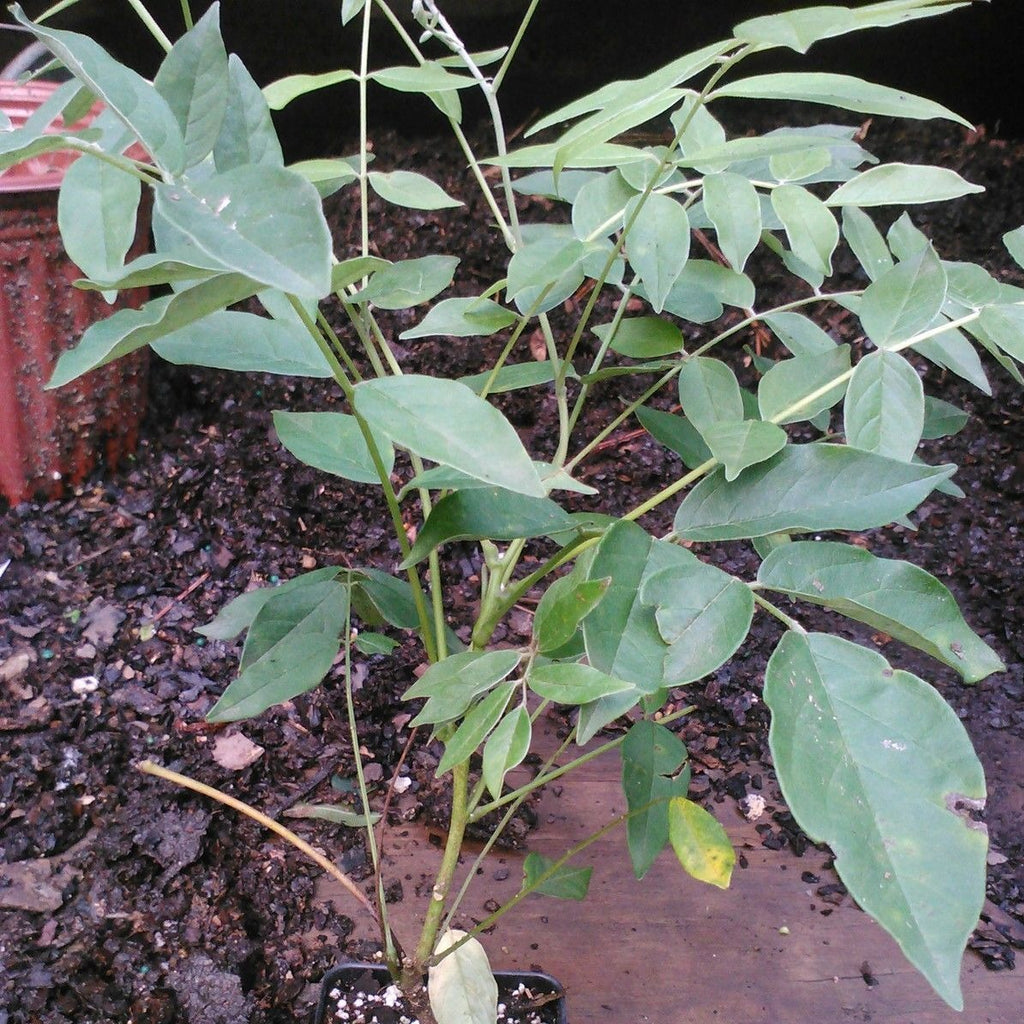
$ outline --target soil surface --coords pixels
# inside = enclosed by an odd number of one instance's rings
[[[132,766],[146,757],[222,788],[278,818],[302,803],[346,800],[353,768],[339,674],[318,690],[238,726],[210,728],[203,717],[234,675],[238,646],[204,640],[194,632],[233,596],[325,564],[372,565],[393,571],[399,557],[377,492],[319,474],[293,460],[274,438],[271,410],[337,408],[340,396],[322,383],[172,367],[154,360],[148,418],[135,459],[56,502],[18,505],[0,516],[0,645],[0,1022],[11,1024],[111,1021],[258,1024],[306,1019],[321,976],[342,957],[360,952],[346,942],[353,923],[313,900],[318,870],[247,819],[140,773]],[[966,688],[950,671],[884,637],[839,627],[937,685],[963,720],[987,769],[991,796],[985,816],[993,842],[987,915],[972,943],[992,968],[1011,968],[1024,934],[1024,753],[1024,585],[1022,391],[994,364],[989,397],[930,367],[925,388],[971,411],[971,422],[959,435],[926,444],[925,459],[958,463],[962,501],[936,493],[914,516],[916,532],[895,525],[863,539],[876,554],[915,559],[951,588],[973,627],[999,652],[1008,671]],[[946,258],[980,261],[1005,280],[1024,283],[999,243],[1001,233],[1024,222],[1024,146],[957,131],[919,127],[907,134],[876,120],[864,144],[887,157],[951,165],[990,190],[985,196],[913,213]],[[766,659],[779,633],[773,622],[761,617],[734,662],[677,696],[699,707],[681,728],[694,761],[694,794],[710,803],[736,801],[767,784],[767,716],[758,696]],[[372,783],[384,787],[409,742],[409,711],[398,699],[423,659],[412,639],[396,633],[396,654],[360,658],[358,708]],[[376,235],[381,254],[395,258],[444,248],[463,258],[456,287],[468,294],[494,279],[498,248],[481,201],[460,210],[412,214]],[[578,506],[623,511],[680,473],[679,459],[628,423],[583,466],[582,478],[607,494]],[[424,170],[458,194],[469,194],[462,157],[445,142],[378,137],[378,167]],[[478,339],[401,343],[396,351],[408,369],[437,373],[475,373],[494,349]],[[452,545],[443,558],[457,630],[469,622],[479,564],[472,546]],[[550,450],[552,402],[535,396],[502,398],[503,406],[534,451]],[[289,822],[358,878],[367,877],[365,852],[336,824]],[[406,819],[425,815],[438,751],[416,741],[405,756],[414,787],[395,812]],[[635,385],[621,378],[599,389],[582,430],[593,437]],[[785,813],[778,813],[762,839],[786,858],[809,842]],[[331,204],[339,255],[355,250],[359,230],[349,197]],[[705,551],[717,564],[748,575],[757,563],[744,545]],[[524,605],[502,627],[497,639],[520,643],[529,633],[531,607]],[[761,303],[781,297],[771,264],[763,265]],[[838,312],[829,327],[855,343],[854,323]],[[654,533],[666,528],[674,509],[665,508],[644,521]],[[401,312],[386,325],[395,337],[419,316]],[[526,220],[550,216],[546,203],[523,202]],[[563,330],[586,297],[575,296],[555,324]]]

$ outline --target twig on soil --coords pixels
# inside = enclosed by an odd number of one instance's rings
[[[207,581],[210,576],[210,572],[206,571],[190,584],[187,588],[177,595],[164,607],[152,617],[151,622],[154,623],[158,621],[168,613],[177,604],[184,600]]]
[[[165,768],[145,759],[135,766],[142,772],[159,777],[185,788],[190,789],[232,808],[256,821],[266,828],[274,832],[312,860],[342,885],[365,910],[376,918],[376,911],[366,896],[346,874],[304,840],[292,831],[256,809],[216,789],[191,778]]]

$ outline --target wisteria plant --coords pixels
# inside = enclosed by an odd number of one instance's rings
[[[743,644],[755,615],[775,617],[785,630],[764,671],[771,751],[782,793],[803,830],[832,848],[842,881],[948,1003],[960,1009],[959,962],[984,900],[987,833],[975,819],[986,797],[982,768],[956,715],[928,682],[891,666],[879,651],[801,624],[799,605],[817,605],[917,648],[973,683],[1002,668],[999,658],[967,625],[947,587],[919,566],[871,554],[871,530],[908,518],[935,489],[956,495],[955,468],[919,458],[920,441],[960,430],[967,415],[922,388],[923,365],[931,362],[987,392],[984,357],[1020,382],[1024,350],[1024,293],[975,264],[945,261],[902,207],[957,199],[981,190],[948,168],[879,162],[860,144],[859,117],[964,120],[938,103],[840,73],[743,73],[747,57],[937,15],[966,5],[953,0],[887,0],[858,7],[824,6],[750,19],[717,41],[635,80],[612,82],[534,123],[524,146],[509,149],[498,98],[540,0],[525,3],[520,29],[505,49],[471,54],[434,0],[413,0],[411,20],[388,0],[340,0],[329,14],[360,34],[358,67],[258,84],[222,42],[216,2],[197,21],[182,0],[184,34],[173,44],[140,0],[129,2],[167,52],[152,82],[111,57],[93,39],[12,13],[72,76],[25,127],[0,133],[2,166],[59,148],[78,152],[59,195],[64,241],[88,288],[114,293],[148,286],[160,293],[95,325],[59,360],[50,388],[146,345],[171,362],[317,378],[342,393],[345,411],[282,410],[273,415],[279,442],[302,463],[382,492],[396,541],[395,565],[325,566],[235,598],[201,633],[224,642],[245,633],[239,673],[208,714],[213,723],[251,718],[334,677],[343,680],[366,840],[375,873],[370,893],[346,877],[348,891],[378,918],[386,959],[425,1023],[494,1024],[496,999],[479,934],[529,892],[582,899],[590,875],[568,859],[527,855],[520,894],[466,933],[451,929],[465,892],[453,883],[467,825],[497,811],[503,827],[527,796],[600,750],[619,749],[626,806],[622,827],[638,879],[667,845],[695,879],[726,887],[735,857],[721,824],[689,796],[687,752],[677,732],[681,689],[720,669]],[[352,661],[411,630],[430,666],[406,691],[418,725],[444,747],[436,770],[452,787],[447,835],[418,937],[397,936],[388,913],[378,855],[380,798],[365,784],[352,689]],[[447,120],[495,227],[496,274],[483,290],[460,278],[458,256],[442,251],[415,258],[383,251],[371,208],[458,209],[464,200],[420,172],[370,169],[369,84],[433,104]],[[680,457],[685,470],[621,516],[569,511],[578,494],[597,495],[579,473],[602,441],[631,418]],[[301,96],[343,82],[360,123],[357,155],[286,164],[270,114]],[[423,337],[497,337],[496,356],[459,380],[404,371],[401,348]],[[855,124],[781,125],[761,135],[731,135],[716,115],[725,99],[841,108]],[[457,640],[440,565],[446,546],[456,540],[480,546],[479,599],[467,646]],[[550,399],[556,412],[543,457],[528,448],[492,397],[519,388]],[[530,751],[534,724],[551,703],[568,708],[573,730],[527,786],[505,784]],[[358,196],[360,252],[337,258],[322,205],[339,188]],[[582,425],[596,385],[619,375],[641,382],[596,436]],[[538,600],[527,645],[495,646],[495,627],[528,595]],[[704,552],[728,544],[752,546],[760,566],[750,579],[718,569]],[[484,153],[463,126],[461,94],[481,93],[493,128]],[[143,193],[152,201],[153,252],[125,263]],[[409,54],[403,66],[373,67],[377,33],[397,33]],[[569,215],[524,223],[516,194],[541,195]],[[53,130],[57,114],[68,124],[99,99],[105,111],[83,131]],[[415,310],[416,325],[393,338],[378,311]],[[675,510],[671,532],[655,537],[642,523],[662,505]],[[840,340],[823,325],[840,306],[859,327]],[[791,300],[777,306],[764,299],[768,278],[789,278]],[[853,285],[831,286],[837,254],[859,267]],[[567,330],[548,316],[574,295],[579,316]],[[653,121],[666,127],[660,145],[637,141],[635,130]],[[1024,227],[1003,236],[1012,258],[1024,263]]]

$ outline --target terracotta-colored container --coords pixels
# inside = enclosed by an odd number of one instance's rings
[[[13,504],[32,498],[57,498],[68,485],[78,485],[99,465],[113,467],[134,451],[146,402],[148,354],[145,350],[98,369],[60,390],[43,390],[60,353],[75,344],[89,324],[109,316],[114,309],[99,293],[72,287],[81,274],[64,252],[57,225],[57,193],[64,171],[75,156],[64,152],[39,156],[0,174],[0,494]],[[16,127],[51,94],[54,83],[19,84],[0,81],[0,106]],[[146,296],[139,291],[117,305],[139,306]],[[148,226],[141,225],[137,246],[145,245]]]

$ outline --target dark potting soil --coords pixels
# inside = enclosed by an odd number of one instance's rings
[[[61,1024],[86,1020],[252,1024],[305,1019],[320,977],[344,954],[353,922],[314,901],[318,870],[244,818],[140,774],[132,765],[147,757],[241,796],[275,818],[302,802],[343,801],[353,765],[339,678],[240,727],[210,727],[203,718],[236,670],[237,646],[204,642],[194,631],[236,594],[327,564],[395,566],[399,557],[378,492],[325,476],[294,462],[273,436],[271,410],[338,408],[340,395],[321,383],[173,367],[155,362],[143,439],[134,460],[59,501],[15,506],[0,515],[0,611],[0,1018],[7,1024]],[[972,412],[962,434],[924,446],[928,462],[957,462],[963,501],[936,494],[913,516],[916,532],[895,525],[863,538],[876,554],[917,560],[953,590],[973,627],[998,650],[1008,670],[969,688],[953,673],[881,636],[841,624],[839,628],[937,685],[962,718],[986,766],[991,794],[985,817],[993,841],[986,915],[971,944],[992,968],[1011,968],[1024,934],[1024,835],[1021,831],[1024,717],[1023,391],[991,365],[991,398],[930,367],[926,389]],[[1006,281],[1024,283],[999,244],[1001,233],[1024,222],[1024,146],[941,128],[896,128],[877,119],[865,144],[891,158],[950,165],[991,191],[949,206],[912,211],[946,258],[980,261]],[[695,796],[725,806],[773,788],[760,689],[766,658],[779,634],[773,620],[761,617],[735,660],[677,697],[699,709],[679,726],[693,760]],[[381,255],[397,258],[443,249],[462,257],[457,287],[468,295],[496,277],[500,249],[481,201],[460,210],[409,214],[374,235]],[[398,634],[396,655],[365,657],[356,666],[359,716],[373,784],[385,786],[409,741],[409,709],[398,700],[423,657],[412,639]],[[583,479],[603,492],[599,508],[621,512],[681,472],[680,460],[627,423],[581,467]],[[468,193],[463,158],[447,143],[377,137],[378,166],[425,170],[456,194]],[[432,339],[397,345],[408,369],[445,374],[477,371],[494,351],[493,341]],[[465,629],[476,595],[477,554],[470,545],[453,545],[443,553],[455,627]],[[553,402],[533,394],[502,396],[501,405],[534,451],[550,451]],[[405,821],[426,814],[438,751],[417,741],[405,760],[412,786],[393,814]],[[326,822],[295,825],[358,879],[368,877],[365,853],[350,832]],[[640,385],[623,377],[598,387],[581,430],[593,437]],[[783,810],[762,827],[762,842],[787,858],[809,842]],[[358,229],[350,197],[331,204],[339,255],[355,252]],[[704,551],[717,564],[747,576],[757,563],[747,547],[738,543]],[[524,604],[502,625],[496,639],[519,644],[529,636],[531,606]],[[765,262],[761,303],[785,298],[787,285]],[[856,344],[855,322],[838,310],[827,326]],[[421,316],[403,311],[385,325],[393,338]],[[644,521],[655,534],[668,528],[673,509],[664,508]],[[586,299],[578,294],[554,320],[562,331]],[[549,216],[546,202],[523,201],[526,220]],[[847,899],[841,886],[823,877],[824,902]],[[828,618],[800,612],[810,625]]]

